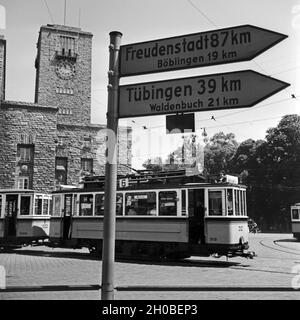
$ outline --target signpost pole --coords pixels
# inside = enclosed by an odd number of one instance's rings
[[[107,125],[107,138],[106,157],[105,180],[105,192],[104,215],[103,240],[102,273],[101,300],[114,300],[114,269],[115,247],[115,226],[116,198],[117,176],[117,156],[118,140],[117,136],[118,124],[118,99],[119,77],[119,54],[122,32],[114,31],[110,33],[110,43],[109,47],[110,53],[108,79],[109,77],[108,92]]]

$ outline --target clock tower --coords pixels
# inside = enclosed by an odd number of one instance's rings
[[[37,55],[35,63],[36,74],[35,102],[41,105],[56,106],[59,108],[58,115],[58,123],[63,124],[71,124],[86,125],[90,124],[91,116],[91,65],[92,35],[91,33],[83,31],[79,28],[57,25],[51,25],[41,26],[37,46]]]

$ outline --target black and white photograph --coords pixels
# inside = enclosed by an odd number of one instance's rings
[[[0,301],[0,305],[9,301],[74,301],[98,302],[97,319],[152,317],[201,318],[201,302],[209,301],[212,309],[219,301],[300,300],[300,0],[175,0],[86,0],[0,0]]]

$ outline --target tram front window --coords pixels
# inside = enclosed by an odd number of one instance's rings
[[[208,192],[209,204],[209,215],[212,216],[221,216],[222,214],[222,192],[220,191],[210,191]]]
[[[156,193],[154,192],[145,192],[143,193],[126,193],[126,200],[125,215],[156,215]]]
[[[22,215],[29,215],[30,213],[30,207],[31,197],[29,196],[21,196],[20,213]]]

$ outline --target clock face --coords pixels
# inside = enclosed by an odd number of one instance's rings
[[[67,80],[72,78],[75,74],[75,65],[69,61],[66,60],[62,60],[58,62],[56,66],[56,74],[62,79]]]

